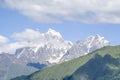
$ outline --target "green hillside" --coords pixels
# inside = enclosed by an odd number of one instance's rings
[[[28,76],[24,76],[17,78],[11,80],[63,80],[63,78],[64,78],[71,75],[78,69],[85,64],[92,58],[97,54],[98,54],[102,57],[107,54],[111,55],[113,58],[119,58],[120,56],[120,46],[109,46],[102,48],[95,51],[85,56],[80,57],[67,62],[62,63],[54,66],[45,68]]]
[[[103,57],[99,55],[96,55],[85,64],[74,72],[71,76],[64,78],[64,80],[120,80],[120,58],[114,58],[110,55],[108,54]]]

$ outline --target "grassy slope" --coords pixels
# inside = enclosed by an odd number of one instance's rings
[[[85,56],[71,60],[72,61],[65,62],[51,67],[45,68],[35,73],[34,73],[31,75],[30,76],[28,79],[28,80],[32,79],[30,80],[62,80],[64,77],[72,75],[76,70],[87,62],[90,60],[88,59],[91,59],[96,53],[102,56],[106,55],[104,54],[109,54],[113,57],[115,58],[120,57],[120,46],[116,46],[112,47],[113,46],[107,46],[109,47],[105,47],[97,50]],[[15,80],[25,80],[20,78],[18,78],[20,79],[16,78],[18,79],[12,79]]]
[[[99,55],[95,55],[94,58],[90,59],[87,63],[78,69],[77,68],[76,72],[72,74],[73,75],[64,79],[65,80],[120,80],[120,76],[117,74],[120,74],[120,58],[114,58],[107,54],[108,55],[106,55],[103,57],[102,57]]]

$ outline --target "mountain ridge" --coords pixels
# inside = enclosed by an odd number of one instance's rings
[[[107,54],[106,55],[102,57],[101,55],[97,54],[85,64],[79,68],[70,76],[63,79],[64,80],[84,80],[82,79],[89,80],[119,80],[120,78],[119,74],[120,76],[119,70],[120,72],[120,58],[113,58],[111,55]]]
[[[16,70],[18,66],[24,67],[21,70],[21,73],[18,75],[22,75],[22,70],[24,75],[24,68],[34,70],[30,72],[33,72],[39,69],[47,66],[51,66],[57,64],[59,64],[66,61],[88,54],[88,49],[90,53],[91,52],[99,48],[109,45],[109,42],[104,38],[99,35],[88,37],[87,39],[80,41],[74,42],[74,43],[70,41],[64,40],[61,34],[60,33],[55,31],[55,30],[50,29],[45,33],[41,33],[38,31],[37,31],[41,37],[37,41],[33,39],[31,41],[27,41],[27,43],[25,47],[17,48],[15,54],[8,55],[8,57],[6,57],[6,60],[3,61],[4,56],[3,58],[0,55],[0,61],[4,62],[3,63],[0,63],[0,65],[4,65],[0,68],[3,68],[5,73],[6,73],[7,71],[7,67],[3,67],[5,66],[4,61],[6,61],[8,59],[9,61],[9,57],[11,60],[6,64],[13,64],[17,66],[16,68]],[[7,76],[4,73],[4,76],[3,75],[2,70],[0,74],[3,76],[1,77]],[[5,56],[8,54],[3,53],[5,54],[1,54]],[[10,71],[9,73],[7,74],[11,75]],[[11,70],[12,70],[12,66],[11,65]],[[18,36],[20,35],[18,34],[17,34]],[[67,56],[69,57],[64,57]],[[17,69],[16,71],[18,71]],[[28,74],[30,74],[29,72]],[[15,75],[14,77],[16,77]],[[29,33],[29,30],[28,31]],[[74,55],[76,56],[73,56]],[[13,67],[14,69],[14,66]],[[12,72],[14,71],[11,71]]]
[[[11,80],[28,80],[26,79],[31,80],[63,80],[63,78],[66,78],[64,77],[69,76],[73,74],[78,68],[82,66],[97,54],[101,56],[102,57],[103,57],[107,54],[111,55],[113,58],[120,58],[120,46],[107,46],[96,50],[89,54],[84,56],[82,56],[78,58],[65,62],[62,63],[54,66],[45,68],[32,74],[23,78],[26,78],[24,79],[19,78],[21,77],[17,78]]]

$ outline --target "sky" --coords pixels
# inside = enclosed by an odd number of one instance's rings
[[[21,34],[25,33],[29,35],[26,37],[32,37],[28,39],[33,39],[33,37],[28,34],[29,33],[32,35],[31,33],[38,35],[38,36],[35,37],[38,38],[39,34],[47,32],[48,29],[51,28],[58,32],[62,35],[65,40],[69,40],[75,42],[73,41],[79,40],[83,40],[87,38],[88,36],[92,35],[96,35],[98,34],[105,37],[109,42],[110,40],[111,45],[119,45],[120,43],[120,36],[119,38],[120,30],[120,7],[120,0],[115,0],[117,1],[111,0],[64,0],[0,0],[0,50],[2,50],[6,48],[6,46],[8,46],[13,49],[13,45],[17,46],[19,45],[21,41],[15,38],[22,38],[23,40],[22,43],[26,39],[24,35],[24,40],[23,37],[23,36],[16,37],[17,34]],[[40,33],[35,31],[39,29]]]

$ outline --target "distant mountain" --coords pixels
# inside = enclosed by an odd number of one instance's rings
[[[65,61],[67,61],[78,57],[83,56],[95,50],[109,45],[109,40],[108,42],[105,38],[98,35],[89,37],[85,40],[80,41],[80,40],[73,43],[70,41],[64,40],[61,34],[52,29],[50,29],[45,33],[41,33],[41,37],[40,40],[37,40],[36,43],[31,42],[33,41],[28,41],[30,45],[31,46],[22,47],[16,50],[15,54],[11,54],[1,53],[0,56],[0,79],[5,80],[9,80],[9,79],[17,76],[26,74],[26,75],[31,73],[37,70],[47,66],[50,66],[61,63]],[[9,69],[9,73],[8,71]],[[16,73],[13,73],[14,72]]]
[[[42,35],[40,40],[35,42],[39,44],[35,44],[29,41],[29,44],[32,46],[24,47],[20,48],[16,50],[15,54],[1,53],[0,54],[0,80],[9,80],[11,78],[22,75],[27,75],[37,70],[49,65],[53,65],[54,63],[58,63],[63,55],[67,52],[68,49],[72,46],[72,42],[68,41],[65,41],[62,37],[60,33],[55,31],[55,30],[50,29],[45,33],[40,34]]]
[[[105,47],[104,47],[100,49],[98,49],[87,55],[82,56],[78,58],[65,62],[62,63],[54,66],[45,68],[32,74],[28,76],[25,76],[17,77],[13,79],[10,80],[119,80],[120,78],[120,72],[119,74],[120,68],[120,46],[107,46]]]
[[[15,56],[10,54],[4,53],[2,54],[0,54],[0,80],[9,80],[14,77],[22,75],[27,75],[34,72],[35,71],[39,70],[37,69],[29,66],[25,66],[27,65],[21,62],[23,61],[18,61]]]
[[[43,40],[47,42],[43,42],[43,44],[41,45],[38,44],[37,46],[33,47],[29,47],[21,48],[16,50],[16,55],[17,59],[22,60],[23,60],[24,63],[33,62],[38,62],[42,64],[48,64],[46,65],[54,64],[70,60],[87,54],[95,50],[109,45],[109,40],[108,42],[105,38],[98,35],[94,36],[90,36],[88,39],[81,41],[77,41],[74,43],[73,43],[69,41],[64,41],[64,40],[61,35],[54,31],[50,29],[51,30],[47,30],[49,31],[43,35],[47,36],[47,39]],[[57,36],[55,35],[56,33],[57,35]]]
[[[103,37],[99,36],[101,35],[97,35],[95,36],[91,36],[86,39],[87,40],[80,41],[76,41],[73,45],[62,58],[61,61],[67,61],[78,57],[83,56],[97,49],[101,48],[105,46],[108,46],[109,45],[109,41],[108,41]]]
[[[60,61],[61,57],[63,57],[67,51],[67,50],[71,48],[72,44],[73,43],[69,41],[65,41],[62,37],[60,33],[55,31],[51,29],[49,29],[46,33],[42,34],[43,37],[42,38],[38,43],[40,44],[32,44],[36,46],[32,47],[28,47],[22,48],[16,50],[16,55],[17,59],[24,60],[22,61],[26,63],[31,62],[38,62],[44,64],[51,64],[58,63]]]

